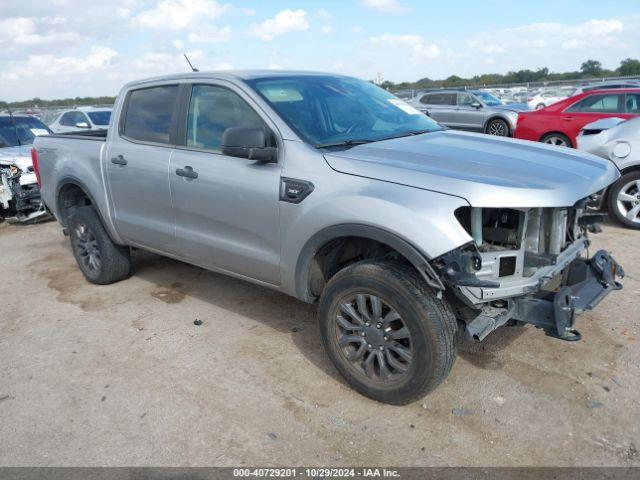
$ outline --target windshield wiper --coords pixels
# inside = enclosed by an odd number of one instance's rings
[[[414,131],[407,132],[397,135],[375,139],[367,139],[347,140],[339,142],[332,143],[320,144],[315,145],[316,148],[322,148],[342,146],[354,146],[368,143],[372,143],[381,141],[410,136],[414,136],[426,133],[429,133],[438,130],[427,129],[422,130]]]
[[[378,141],[387,140],[405,137],[410,136],[414,136],[432,132],[436,131],[438,130],[425,129],[424,130],[412,131],[403,133],[398,135],[392,136],[387,137],[376,140]]]
[[[374,142],[379,140],[373,140],[358,139],[354,140],[348,140],[332,143],[316,144],[314,148],[323,148],[343,146],[353,146],[365,144]]]

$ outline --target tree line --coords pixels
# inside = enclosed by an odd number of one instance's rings
[[[404,89],[420,89],[444,87],[454,87],[511,84],[519,84],[531,82],[541,82],[598,78],[621,76],[640,76],[640,60],[628,58],[622,61],[616,70],[603,69],[601,62],[596,60],[587,60],[581,64],[580,70],[560,73],[550,72],[548,68],[541,68],[535,71],[528,69],[516,71],[511,71],[506,74],[489,74],[477,75],[470,78],[464,78],[454,75],[442,80],[434,80],[426,77],[414,82],[407,82],[395,83],[388,81],[381,83],[383,88],[395,90]]]
[[[470,78],[464,78],[454,75],[442,80],[433,80],[426,77],[414,82],[407,82],[395,83],[388,81],[381,83],[383,88],[395,90],[404,89],[421,89],[443,87],[458,87],[474,85],[492,85],[565,80],[577,80],[589,78],[599,78],[617,76],[640,76],[640,60],[629,58],[621,61],[618,68],[614,70],[604,69],[598,60],[587,60],[582,63],[579,71],[559,73],[550,72],[548,68],[541,68],[535,71],[527,69],[516,71],[511,71],[506,74],[489,74],[477,75]],[[61,107],[112,104],[116,97],[106,96],[98,97],[80,97],[50,100],[44,100],[37,97],[28,100],[13,102],[6,102],[0,101],[0,107],[23,108],[36,106],[41,107]]]

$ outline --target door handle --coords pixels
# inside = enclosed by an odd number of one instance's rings
[[[563,117],[563,120],[566,121],[571,121],[575,118],[571,116],[566,116],[568,117]]]
[[[111,163],[122,166],[127,165],[128,162],[127,161],[122,155],[117,155],[119,156],[113,157],[111,159]]]
[[[176,169],[176,175],[183,177],[185,177],[191,179],[197,179],[198,177],[198,172],[194,171],[192,167],[190,166],[185,166],[184,168],[180,168]]]

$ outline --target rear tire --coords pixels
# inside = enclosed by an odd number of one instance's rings
[[[613,186],[609,189],[608,204],[609,213],[620,223],[629,228],[636,229],[640,229],[640,171],[634,171],[624,175],[613,184]]]
[[[553,133],[542,136],[540,142],[549,144],[557,146],[570,147],[574,147],[571,141],[566,135],[559,133]]]
[[[131,270],[130,249],[125,246],[117,245],[111,240],[95,210],[87,205],[76,210],[70,218],[68,228],[72,250],[79,267],[83,274],[91,283],[104,285],[114,283],[128,277]]]
[[[412,267],[395,262],[383,261],[363,261],[344,268],[329,280],[320,298],[319,321],[322,341],[326,351],[339,372],[356,391],[377,401],[392,404],[405,404],[417,399],[436,388],[450,372],[456,356],[456,343],[457,321],[448,303],[437,298],[434,292]]]

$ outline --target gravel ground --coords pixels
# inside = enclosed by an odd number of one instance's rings
[[[315,320],[315,307],[269,290],[150,254],[136,252],[134,276],[120,283],[99,288],[84,281],[58,225],[53,222],[28,227],[0,224],[0,276],[4,280],[0,310],[0,466],[150,465],[235,466],[243,465],[540,466],[640,466],[640,302],[640,233],[606,224],[604,233],[593,237],[594,247],[612,250],[627,272],[624,290],[608,296],[595,311],[582,315],[578,325],[584,339],[576,344],[552,339],[532,327],[501,329],[479,345],[463,344],[448,380],[423,400],[401,408],[380,404],[354,393],[339,378],[321,348]]]

